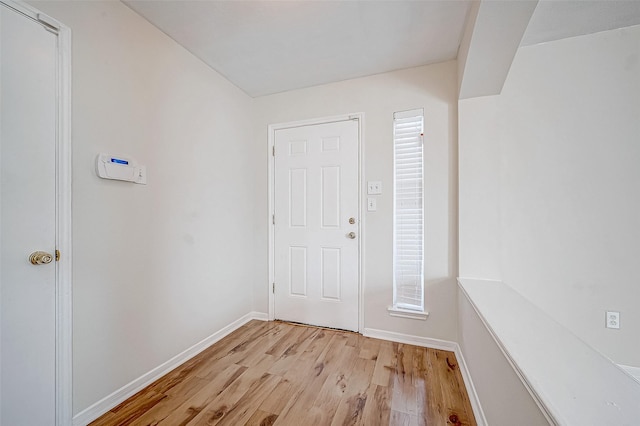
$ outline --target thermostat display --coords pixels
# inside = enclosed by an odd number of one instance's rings
[[[96,158],[96,172],[98,176],[104,179],[109,179],[125,181],[141,184],[146,184],[146,166],[142,165],[138,165],[136,161],[130,158],[113,156],[105,154],[99,154]]]

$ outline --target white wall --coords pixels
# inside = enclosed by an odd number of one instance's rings
[[[459,312],[459,343],[464,354],[465,361],[473,381],[475,390],[482,405],[482,409],[488,425],[503,426],[515,424],[521,426],[540,426],[549,424],[545,416],[507,359],[466,296],[461,291],[458,296]]]
[[[637,283],[637,267],[640,250],[640,94],[640,26],[520,48],[501,95],[460,101],[460,276],[502,279],[595,348],[619,363],[640,366],[640,308],[640,287]],[[621,330],[609,330],[604,327],[605,310],[621,311]]]
[[[252,274],[245,265],[251,261],[253,190],[254,180],[250,171],[254,169],[247,116],[251,113],[251,99],[120,2],[73,2],[33,2],[34,6],[69,26],[73,32],[73,204],[74,414],[78,412],[252,310]],[[99,179],[94,173],[94,159],[99,152],[132,156],[148,168],[148,186]]]
[[[377,197],[377,212],[364,212],[366,222],[364,271],[365,275],[364,311],[366,328],[377,329],[450,340],[456,340],[456,327],[457,225],[456,221],[457,153],[457,81],[456,62],[451,62],[393,72],[278,94],[255,99],[255,125],[254,149],[261,153],[263,161],[257,172],[257,182],[261,195],[255,206],[258,261],[255,269],[256,295],[255,310],[265,312],[268,308],[268,265],[266,256],[268,235],[267,210],[267,126],[273,124],[364,111],[364,132],[365,180],[381,180],[383,185],[383,194]],[[392,302],[392,213],[393,163],[392,126],[393,112],[423,107],[425,112],[425,151],[426,171],[425,184],[426,234],[425,290],[426,308],[431,313],[427,321],[390,317],[386,309]],[[364,183],[361,190],[367,197]]]

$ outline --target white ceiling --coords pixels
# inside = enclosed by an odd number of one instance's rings
[[[640,24],[640,0],[601,0],[597,1],[581,0],[540,0],[524,35],[521,45],[529,45],[582,35]]]
[[[284,1],[262,0],[256,1],[122,0],[130,7],[247,93],[253,97],[439,62],[456,58],[470,4],[470,0],[308,1]],[[542,0],[538,4],[522,40],[522,46],[632,25],[640,24],[640,0],[602,0],[594,1]]]
[[[133,0],[125,3],[247,93],[253,97],[453,59],[456,57],[470,1],[438,1],[163,1]]]

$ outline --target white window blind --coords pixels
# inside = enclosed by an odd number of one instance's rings
[[[393,126],[394,138],[394,304],[395,308],[424,311],[423,268],[424,236],[423,215],[423,109],[395,113]]]

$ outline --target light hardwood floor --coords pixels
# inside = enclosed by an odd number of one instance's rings
[[[279,322],[251,321],[96,420],[91,425],[283,425],[299,426],[314,425],[447,425],[464,426],[476,424],[454,353],[369,338],[354,333]]]

